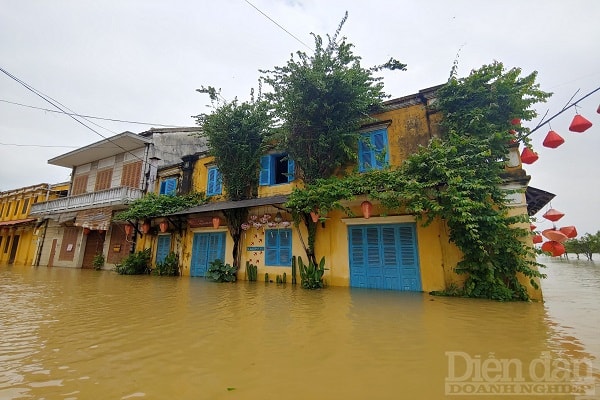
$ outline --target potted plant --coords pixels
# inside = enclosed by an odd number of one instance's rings
[[[95,270],[101,270],[105,263],[105,259],[103,254],[101,253],[99,253],[95,255],[92,261],[92,264]]]

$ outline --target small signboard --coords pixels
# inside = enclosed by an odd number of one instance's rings
[[[258,246],[249,246],[248,248],[247,246],[247,251],[264,251],[265,249],[264,247]]]

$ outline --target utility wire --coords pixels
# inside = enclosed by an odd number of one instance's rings
[[[177,128],[182,126],[172,125],[160,124],[145,122],[133,121],[116,119],[100,117],[93,116],[74,113],[68,113],[50,109],[28,105],[11,101],[0,99],[0,102],[11,104],[34,109],[55,113],[59,113],[67,115],[73,115],[79,117],[86,118],[104,120],[106,121],[117,122],[135,124],[153,126],[171,128]]]
[[[147,162],[146,161],[119,145],[108,137],[103,135],[91,127],[80,120],[81,119],[76,118],[74,113],[68,113],[62,108],[58,104],[62,104],[48,96],[40,92],[28,84],[9,72],[4,69],[0,66],[0,71],[23,86],[30,91],[62,112],[67,115],[74,120],[85,127],[113,144],[117,147],[123,150],[123,152],[127,153],[131,155],[135,158],[143,162]],[[95,123],[88,121],[95,125]],[[67,107],[63,105],[63,107]]]
[[[306,47],[310,50],[313,51],[313,49],[297,37],[290,32],[277,22],[249,1],[248,0],[244,0],[245,2],[256,10],[261,14],[268,19],[285,32],[297,41]]]

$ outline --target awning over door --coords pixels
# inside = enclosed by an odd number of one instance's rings
[[[78,212],[75,221],[75,226],[78,226],[95,230],[108,230],[111,223],[112,217],[112,207],[105,207],[103,208],[90,209]]]
[[[24,219],[8,221],[4,221],[0,222],[0,227],[7,227],[7,228],[19,225],[28,223],[36,220],[36,218],[27,218],[29,219]]]

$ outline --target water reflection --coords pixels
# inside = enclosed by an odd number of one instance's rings
[[[445,381],[449,369],[447,352],[463,352],[472,357],[507,359],[515,358],[528,362],[548,350],[554,355],[575,358],[600,357],[597,339],[600,280],[586,279],[589,294],[576,283],[566,284],[569,265],[558,273],[551,266],[545,286],[546,303],[506,303],[437,297],[416,293],[402,293],[334,288],[313,292],[289,285],[256,283],[217,284],[190,278],[127,277],[104,271],[0,266],[0,329],[0,399],[36,398],[53,399],[231,399],[297,399],[320,398],[343,399],[444,399]],[[572,273],[581,277],[581,269]]]

